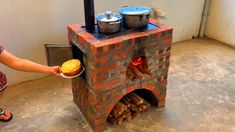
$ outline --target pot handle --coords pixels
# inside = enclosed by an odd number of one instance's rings
[[[119,24],[122,22],[120,21],[116,21],[118,22],[111,22],[109,23],[110,25]]]

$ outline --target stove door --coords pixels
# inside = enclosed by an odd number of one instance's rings
[[[48,66],[57,66],[57,65],[61,66],[63,62],[67,61],[68,60],[72,59],[72,53],[71,46],[68,44],[46,44],[44,45],[45,49],[45,50],[47,61]]]

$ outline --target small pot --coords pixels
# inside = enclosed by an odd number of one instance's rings
[[[126,6],[122,7],[119,11],[119,12],[123,17],[124,26],[128,28],[137,28],[146,26],[149,23],[150,19],[150,15],[152,11],[151,8],[140,6]]]
[[[101,33],[109,34],[119,32],[121,28],[122,18],[123,17],[119,14],[117,13],[113,13],[110,11],[108,11],[102,14],[99,14],[96,18],[98,26],[98,31]]]

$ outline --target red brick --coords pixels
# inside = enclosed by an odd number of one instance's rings
[[[120,44],[123,40],[119,37],[116,38],[109,39],[102,41],[93,42],[90,44],[94,46],[92,47],[98,48],[102,48],[103,50],[102,54],[103,53],[107,52],[111,49],[110,46],[113,46],[114,43],[116,47],[116,44]]]
[[[126,88],[126,94],[128,94],[135,90],[134,86],[129,86],[131,87]]]
[[[97,104],[96,107],[97,110],[101,110],[105,107],[101,104]]]
[[[110,70],[115,69],[121,66],[121,62],[117,62],[111,65],[102,66],[102,67],[96,69],[96,70],[98,73]]]
[[[113,92],[114,93],[110,93],[108,97],[110,98],[114,98],[116,94]]]
[[[155,95],[159,95],[160,93],[160,89],[158,88],[156,88],[152,90]]]
[[[91,42],[92,47],[91,48],[93,49],[91,49],[96,55],[99,54],[109,52],[110,50],[114,50],[113,49],[109,47],[112,47],[115,43],[115,48],[119,49],[117,48],[119,48],[118,45],[120,45],[119,39],[117,38],[113,38],[115,39],[110,39],[103,41],[99,41]],[[102,50],[100,53],[99,49],[103,49]]]
[[[78,41],[80,44],[85,45],[86,45],[87,41],[83,38],[81,36],[77,35]]]
[[[158,101],[158,107],[164,107],[166,102],[165,100],[160,100],[162,101]]]
[[[96,38],[94,36],[87,32],[82,32],[84,33],[78,33],[79,37],[79,43],[80,43],[84,45],[88,42],[96,40]]]
[[[122,99],[123,95],[124,94],[120,93],[115,97],[116,102],[117,102]]]
[[[158,47],[161,43],[160,42],[156,42],[156,44]]]
[[[102,118],[95,120],[95,124],[98,125],[102,124],[106,122],[106,119],[105,118]]]
[[[68,28],[68,30],[75,32],[82,31],[82,29],[80,25],[69,25]]]
[[[124,36],[125,41],[126,40],[133,39],[133,40],[137,38],[144,37],[148,36],[149,35],[143,32],[137,32],[135,33]]]
[[[168,26],[162,25],[160,29],[164,30],[162,31],[173,30],[173,28]]]
[[[102,92],[106,92],[114,90],[120,89],[121,85],[120,83],[118,84],[116,85],[118,86],[110,87],[105,87],[101,89],[98,89]],[[114,96],[115,98],[115,95]]]
[[[126,69],[125,71],[121,71],[120,74],[121,75],[126,75]]]
[[[149,90],[152,90],[153,87],[152,84],[148,83],[149,84],[146,84],[145,88]]]
[[[158,97],[158,101],[160,101],[165,100],[166,96],[166,94],[162,94]]]
[[[107,53],[109,50],[109,46],[104,46],[102,47],[103,49],[102,53]]]
[[[114,59],[121,59],[126,57],[131,54],[130,53],[129,51],[124,51],[122,52],[117,54],[113,54],[111,58]]]
[[[99,126],[95,126],[94,128],[94,132],[101,132],[105,129],[105,125],[101,125]]]
[[[91,52],[95,54],[96,55],[101,54],[97,51],[99,50],[91,44],[90,47]]]
[[[108,114],[106,115],[110,114],[110,113],[112,110],[114,106],[115,105],[111,104],[107,107],[105,114]]]
[[[103,102],[106,102],[107,101],[107,97],[105,96],[103,96],[102,99]]]
[[[114,79],[109,81],[108,81],[97,84],[94,86],[96,89],[100,89],[110,87],[114,86],[112,85],[114,84],[119,84],[120,83],[120,79]]]
[[[100,46],[102,42],[100,40],[96,40],[98,41],[91,42],[91,44],[94,48],[98,48],[99,46],[99,44]]]
[[[97,118],[101,117],[101,113],[97,112],[96,113],[96,118]]]
[[[104,56],[100,57],[96,59],[96,63],[103,63],[107,62],[108,58],[107,56]]]
[[[164,45],[168,45],[167,46],[172,44],[172,37],[168,38],[164,40]]]
[[[167,80],[162,80],[164,81],[160,81],[162,82],[160,83],[162,87],[166,87],[167,85]]]
[[[102,44],[98,46],[111,46],[113,44],[121,43],[123,40],[119,37],[115,37],[117,38],[113,38],[102,41]]]
[[[161,33],[157,33],[156,35],[157,39],[161,39],[162,36]]]
[[[96,80],[97,82],[105,80],[108,78],[108,74],[106,73],[103,74],[98,76],[97,75]]]
[[[156,36],[156,38],[161,39],[161,35],[162,29],[161,28],[157,28],[152,30],[146,31],[145,32],[150,35]]]
[[[122,49],[122,43],[117,43],[119,44],[115,44],[115,49],[118,50]]]

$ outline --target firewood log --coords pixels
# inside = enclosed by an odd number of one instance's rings
[[[131,63],[128,67],[132,72],[136,74],[138,78],[142,79],[144,76],[144,74],[139,71],[137,67],[132,64]]]
[[[136,75],[137,76],[130,68],[127,68],[127,75],[128,79],[132,80],[136,79]]]
[[[138,113],[133,113],[132,117],[135,118],[140,116],[142,114],[140,113],[136,112]]]
[[[112,118],[108,118],[108,121],[113,125],[118,125],[122,124],[123,120],[124,119],[118,119]]]
[[[129,109],[133,112],[138,112],[139,110],[137,106],[133,106]]]
[[[150,103],[148,102],[138,95],[134,93],[131,93],[127,95],[116,104],[112,111],[110,115],[109,115],[107,120],[112,124],[115,125],[120,124],[125,120],[130,121],[130,120],[135,118],[139,116],[144,112],[147,111],[150,107]]]
[[[122,124],[123,120],[123,119],[119,120],[118,121],[118,125]]]
[[[145,102],[144,101],[141,97],[140,97],[134,93],[131,93],[126,96],[131,99],[131,100],[134,104],[139,105]]]
[[[151,77],[153,76],[152,72],[151,74],[148,68],[149,67],[148,64],[147,60],[144,56],[144,58],[142,58],[142,63],[141,64],[137,66],[137,68],[140,72],[149,76],[150,77]]]
[[[130,115],[131,116],[128,116],[124,119],[128,121],[132,120],[132,116]]]
[[[130,121],[132,119],[132,115],[130,111],[127,111],[125,112],[126,116],[124,119],[128,121]]]
[[[111,113],[113,117],[114,115],[115,118],[119,116],[126,110],[127,110],[127,107],[123,104],[120,102],[118,102],[114,107]]]
[[[127,106],[127,108],[130,108],[131,104],[128,102],[126,98],[123,98],[121,101],[123,104]]]
[[[144,100],[144,104],[145,104],[148,109],[151,105],[150,103]]]

